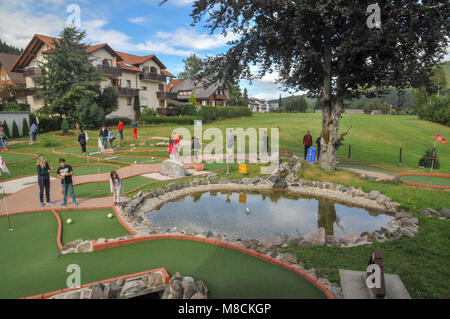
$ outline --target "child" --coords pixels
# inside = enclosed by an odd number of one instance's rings
[[[72,178],[73,172],[73,170],[71,166],[66,164],[66,162],[64,158],[60,158],[59,161],[60,166],[57,171],[58,177],[61,181],[62,185],[63,197],[63,201],[60,206],[65,206],[67,203],[67,195],[68,191],[71,193],[72,199],[74,206],[78,206],[75,195],[74,190]]]
[[[7,138],[8,138],[5,132],[4,133],[4,129],[1,125],[0,128],[0,141],[2,145],[3,149],[2,152],[7,151],[8,151],[7,147],[8,143]]]
[[[119,204],[120,204],[120,192],[123,184],[122,181],[118,175],[116,171],[111,171],[110,178],[110,187],[111,193],[113,193],[114,204],[115,206]]]
[[[48,162],[47,162],[45,157],[42,156],[38,159],[36,167],[38,177],[38,181],[40,192],[40,205],[42,208],[45,204],[44,203],[44,190],[45,188],[45,192],[48,206],[49,205],[53,205],[53,202],[50,201],[50,173],[52,169],[51,167],[50,169]]]
[[[168,153],[169,151],[170,160],[174,161],[175,159],[175,149],[174,142],[172,138],[173,137],[170,137],[169,142],[169,146]]]
[[[132,129],[133,135],[133,139],[138,139],[138,134],[137,132],[138,128],[138,124],[136,120],[135,119],[132,123]]]
[[[114,150],[113,147],[113,142],[115,138],[114,133],[111,128],[108,128],[108,139],[110,144],[110,148],[112,152]]]

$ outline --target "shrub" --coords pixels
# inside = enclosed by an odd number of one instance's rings
[[[189,116],[180,117],[166,116],[168,117],[162,116],[144,116],[146,117],[141,117],[140,121],[144,124],[161,124],[170,123],[182,125],[193,125],[195,120],[198,120],[202,118]]]
[[[26,112],[30,111],[30,105],[26,103],[17,103],[16,101],[12,101],[4,104],[2,108],[2,111],[11,111],[9,112],[18,111],[26,111]]]
[[[431,168],[432,164],[433,161],[433,170],[434,169],[440,169],[440,165],[437,153],[435,153],[435,158],[434,163],[433,160],[432,161],[433,154],[433,150],[427,150],[423,157],[419,160],[419,167]]]
[[[26,119],[26,118],[23,119],[22,130],[22,136],[28,136],[29,134],[29,125]]]
[[[12,132],[12,137],[16,138],[20,137],[20,133],[16,122],[14,119],[13,123]]]
[[[62,122],[61,127],[62,134],[67,134],[69,131],[69,126],[66,118],[64,118]]]
[[[30,122],[34,122],[38,125],[40,134],[44,133],[58,131],[61,129],[62,123],[62,119],[60,118],[43,117],[39,117],[39,124],[37,124],[36,118],[36,116],[32,114],[31,116],[30,114]]]
[[[121,121],[125,124],[123,125],[131,125],[132,120],[128,118],[124,117],[111,117],[113,118],[108,118],[104,121],[106,126],[109,127],[113,127],[118,126],[119,121]]]

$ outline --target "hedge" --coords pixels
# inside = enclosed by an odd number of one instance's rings
[[[218,120],[222,120],[230,118],[245,117],[249,117],[253,115],[250,109],[245,107],[234,107],[230,106],[226,107],[218,106],[201,106],[197,112],[197,107],[193,105],[183,105],[181,106],[176,106],[176,109],[189,120],[183,121],[177,120],[177,116],[170,119],[160,121],[156,120],[154,116],[150,118],[151,117],[146,116],[141,119],[142,120],[152,121],[152,124],[165,123],[191,124],[195,120],[202,120],[207,123]]]
[[[162,124],[169,123],[183,125],[193,125],[195,120],[200,120],[202,119],[198,117],[186,116],[181,117],[173,116],[145,116],[140,118],[140,122],[143,124]]]
[[[28,136],[29,134],[29,125],[26,119],[26,118],[23,119],[22,128],[23,126],[22,131],[22,136]]]
[[[45,117],[39,118],[39,123],[37,123],[35,114],[30,114],[30,123],[35,123],[38,125],[39,133],[43,133],[59,131],[61,130],[62,123],[62,119],[60,118],[55,118]]]
[[[119,121],[121,121],[125,124],[123,125],[131,125],[132,121],[130,118],[124,117],[113,117],[111,118],[106,118],[104,122],[105,122],[105,126],[110,127],[118,126]]]

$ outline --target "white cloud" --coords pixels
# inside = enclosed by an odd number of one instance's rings
[[[192,2],[193,4],[194,0],[168,0],[168,4],[169,3],[173,4],[177,6],[181,6],[192,5]]]
[[[227,42],[236,38],[236,35],[232,34],[228,34],[226,37],[221,34],[213,35],[206,33],[198,33],[193,29],[179,28],[171,32],[163,31],[158,31],[156,34],[157,37],[164,40],[167,43],[174,46],[193,49],[202,51],[203,50],[208,50],[220,48],[225,46]]]
[[[135,17],[129,18],[128,22],[129,21],[131,23],[139,25],[144,25],[148,22],[148,18],[147,17],[139,16],[140,17]]]

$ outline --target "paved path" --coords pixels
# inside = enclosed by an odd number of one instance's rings
[[[56,204],[53,206],[48,206],[40,207],[39,198],[39,186],[36,184],[29,186],[0,200],[0,215],[6,215],[5,204],[5,198],[9,214],[14,213],[32,211],[47,211],[52,208],[59,208],[63,198],[61,187],[61,182],[52,180],[50,190],[51,200]],[[118,174],[123,178],[159,172],[162,164],[141,164],[129,166],[118,169]],[[88,199],[78,198],[79,207],[84,208],[93,208],[108,207],[113,205],[113,199],[110,195],[109,197]],[[90,182],[105,181],[109,181],[109,173],[104,173],[99,175],[95,174],[94,175],[74,176],[74,185]],[[68,203],[67,207],[73,207],[69,193]],[[184,164],[186,170],[193,167],[189,164]]]
[[[338,169],[350,171],[360,175],[364,174],[364,175],[372,177],[377,179],[386,180],[392,180],[394,177],[394,175],[388,175],[390,174],[374,171],[366,170],[353,168],[345,167],[341,167]]]

